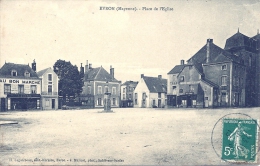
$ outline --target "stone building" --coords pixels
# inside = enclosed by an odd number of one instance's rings
[[[166,106],[167,102],[167,95],[166,97],[167,89],[167,80],[162,78],[161,74],[157,77],[152,77],[144,76],[144,74],[141,74],[141,78],[136,87],[134,91],[134,107],[149,108],[153,107],[157,107],[161,108]]]
[[[41,105],[40,104],[41,95],[40,97],[41,91],[41,80],[38,76],[36,72],[36,63],[34,60],[31,68],[29,65],[23,64],[5,63],[0,70],[0,105],[1,111],[14,110],[40,109]]]
[[[134,103],[132,102],[134,102],[133,98],[134,93],[133,93],[138,83],[139,82],[131,81],[127,81],[121,85],[121,107],[133,107]]]
[[[41,105],[43,110],[52,109],[58,109],[58,77],[56,73],[50,67],[37,72],[38,77],[42,79],[41,90]]]
[[[223,49],[215,45],[212,39],[208,39],[207,42],[197,53],[187,60],[187,64],[186,65],[183,60],[181,64],[176,66],[168,73],[168,106],[183,106],[190,107],[194,106],[213,107],[217,106],[228,107],[260,106],[260,38],[259,29],[256,36],[249,37],[239,32],[239,29],[238,32],[226,40],[225,48]],[[207,82],[212,87],[209,92],[208,88],[203,87],[203,82]],[[198,96],[203,96],[203,101],[199,101]],[[192,87],[194,92],[190,93]],[[195,86],[200,88],[193,88]],[[186,70],[189,68],[189,72]],[[193,70],[194,67],[197,70]],[[197,85],[191,85],[196,83]]]
[[[83,106],[95,108],[103,108],[104,106],[104,93],[109,92],[111,93],[111,107],[119,107],[120,105],[120,89],[121,81],[118,81],[114,76],[114,67],[113,69],[111,65],[110,68],[110,73],[109,73],[102,67],[92,68],[92,64],[88,64],[88,60],[87,63],[85,67],[85,71],[84,72],[84,67],[80,66],[80,72],[85,74],[84,75],[84,83],[83,90],[80,96],[79,95],[79,100],[82,104]]]

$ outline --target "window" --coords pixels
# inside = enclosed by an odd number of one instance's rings
[[[227,65],[222,65],[221,68],[221,70],[227,70]]]
[[[105,92],[108,92],[108,86],[105,86]]]
[[[98,94],[102,94],[102,87],[100,86],[98,86]]]
[[[36,94],[37,93],[36,89],[36,85],[31,85],[31,94]]]
[[[48,95],[52,95],[52,85],[48,85]]]
[[[184,76],[180,76],[180,82],[184,82]]]
[[[153,102],[153,106],[157,105],[156,104],[154,99]]]
[[[123,100],[127,99],[126,98],[126,95],[124,93],[123,95]]]
[[[189,85],[189,90],[190,92],[194,91],[194,87],[191,85]]]
[[[132,95],[130,93],[129,95],[129,100],[133,99],[132,98]]]
[[[221,79],[221,85],[223,86],[227,86],[227,76],[222,76]]]
[[[172,89],[175,90],[176,88],[176,86],[172,86]]]
[[[179,89],[179,93],[183,93],[183,89]]]
[[[52,74],[48,74],[48,81],[52,81]]]
[[[136,92],[135,94],[135,105],[137,105],[137,100],[138,96]]]
[[[11,85],[9,84],[5,84],[4,87],[4,94],[8,94],[11,93]]]
[[[87,94],[91,94],[91,86],[88,86],[87,89]]]
[[[18,85],[18,93],[20,94],[24,93],[24,85]]]
[[[143,99],[146,99],[146,93],[143,93],[142,96]]]
[[[112,94],[114,94],[115,96],[116,92],[116,87],[112,87]]]
[[[207,87],[205,85],[204,90],[204,92],[207,92]]]
[[[45,99],[45,106],[48,107],[50,106],[50,99]]]
[[[24,76],[26,77],[30,77],[30,73],[27,71],[25,71]]]
[[[126,88],[123,88],[123,92],[125,93]]]
[[[11,76],[17,76],[17,71],[16,70],[12,70],[11,72]]]
[[[101,98],[98,98],[98,102],[97,105],[101,105]]]
[[[113,98],[112,101],[112,105],[116,105],[116,98]]]
[[[161,93],[159,91],[158,96],[158,98],[161,98]]]

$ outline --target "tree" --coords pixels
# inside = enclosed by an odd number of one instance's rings
[[[84,84],[83,81],[83,77],[84,75],[79,73],[78,68],[75,64],[74,66],[69,62],[64,61],[66,60],[57,60],[53,67],[55,73],[58,75],[59,79],[58,87],[59,89],[59,96],[63,96],[63,99],[66,99],[66,96],[73,96],[75,99],[75,95],[79,95],[82,91],[82,88]]]

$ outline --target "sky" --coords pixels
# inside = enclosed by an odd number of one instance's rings
[[[123,83],[127,80],[139,81],[141,74],[156,77],[161,74],[163,78],[167,78],[167,73],[176,65],[180,64],[181,59],[187,60],[206,44],[206,39],[211,38],[216,45],[224,48],[226,39],[230,37],[239,31],[247,36],[252,37],[257,34],[257,29],[260,29],[260,0],[227,0],[213,0],[193,0],[182,1],[178,0],[152,1],[153,0],[134,1],[127,0],[117,1],[109,0],[98,1],[76,0],[77,1],[67,0],[62,1],[58,0],[37,1],[17,0],[8,1],[0,0],[0,67],[6,62],[22,64],[31,64],[34,58],[37,64],[37,71],[53,66],[58,59],[69,61],[74,65],[80,66],[82,62],[84,67],[87,60],[94,67],[104,67],[108,72],[111,64],[115,71],[115,78]],[[129,10],[124,11],[120,10],[100,10],[101,7],[111,7],[134,8],[139,9],[136,11]],[[159,8],[164,7],[172,8],[171,11],[154,10],[154,8]],[[142,10],[143,7],[152,8],[152,10]]]

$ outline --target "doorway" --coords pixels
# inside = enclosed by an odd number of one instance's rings
[[[187,107],[191,107],[192,106],[192,102],[191,97],[189,94],[187,97]]]
[[[55,109],[55,99],[52,99],[52,109]]]

